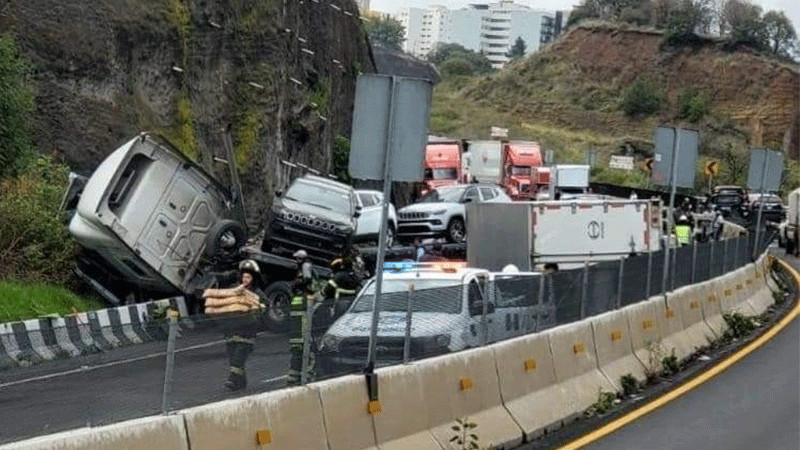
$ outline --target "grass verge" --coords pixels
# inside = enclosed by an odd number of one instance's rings
[[[100,301],[83,298],[61,287],[40,283],[24,284],[5,281],[0,281],[0,322],[7,322],[28,319],[51,314],[65,315],[77,311],[85,311],[104,308],[104,304]]]

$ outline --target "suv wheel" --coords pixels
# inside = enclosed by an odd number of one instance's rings
[[[264,314],[266,325],[269,329],[275,332],[282,333],[288,332],[290,324],[289,315],[289,310],[292,294],[291,283],[280,280],[269,285],[264,293],[266,298],[266,310]]]
[[[466,228],[463,219],[457,217],[450,220],[447,229],[447,238],[448,242],[453,243],[461,243],[465,241],[466,235]]]

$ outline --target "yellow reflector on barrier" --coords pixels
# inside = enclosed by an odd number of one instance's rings
[[[368,402],[368,412],[370,415],[374,415],[380,413],[381,411],[381,406],[380,401],[376,400]]]
[[[472,382],[470,378],[464,378],[460,380],[460,389],[463,391],[468,390],[472,388]]]
[[[731,296],[732,294],[732,290],[724,290],[724,295],[727,296]]]
[[[708,297],[708,302],[712,302],[712,303],[717,301],[717,300],[716,296],[712,294],[712,295]]]
[[[576,354],[581,353],[585,351],[585,346],[583,342],[579,342],[573,345],[573,353]]]
[[[746,282],[747,285],[749,285],[753,283],[753,280],[749,279],[747,279]]]
[[[268,430],[258,430],[256,433],[256,438],[258,445],[263,445],[270,444],[272,441],[271,432]]]
[[[653,327],[654,325],[654,323],[652,319],[647,319],[649,320],[644,320],[642,323],[642,328],[645,330]]]
[[[666,308],[665,314],[666,318],[673,318],[675,317],[675,313],[673,309],[671,308]]]
[[[691,302],[690,303],[690,308],[692,309],[696,309],[700,306],[698,301],[693,301]]]
[[[737,284],[736,286],[736,290],[743,290],[743,285],[741,284]]]
[[[621,340],[622,338],[622,331],[616,330],[618,331],[612,331],[611,334],[611,340],[612,342]]]
[[[529,359],[524,362],[524,367],[525,371],[532,371],[536,369],[537,365],[535,359]]]

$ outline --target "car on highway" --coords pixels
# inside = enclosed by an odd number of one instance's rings
[[[710,203],[716,206],[726,218],[733,216],[744,218],[748,217],[750,212],[749,201],[746,189],[738,186],[716,186],[711,192],[710,199]]]
[[[786,208],[778,195],[774,194],[750,194],[748,195],[750,207],[750,217],[754,220],[756,220],[763,198],[762,221],[767,221],[779,223],[785,219],[786,215]]]
[[[307,251],[310,259],[326,265],[332,260],[344,253],[351,247],[361,213],[354,189],[350,186],[330,179],[312,175],[306,175],[294,180],[285,193],[278,191],[268,217],[261,249],[265,252],[280,255],[288,255],[300,249]]]
[[[354,241],[359,243],[364,242],[377,242],[380,229],[382,211],[383,193],[378,191],[370,190],[355,190],[357,205],[360,209],[360,216],[357,220],[357,227]],[[387,247],[391,247],[394,243],[397,226],[397,213],[394,205],[389,203],[387,222],[387,230],[386,239]]]
[[[401,208],[398,212],[398,221],[397,238],[402,242],[409,242],[417,238],[423,239],[444,237],[448,242],[455,243],[465,242],[466,236],[466,204],[472,202],[511,202],[510,198],[500,186],[489,184],[463,184],[461,185],[440,187],[428,192],[417,203]]]
[[[533,332],[538,324],[555,316],[538,307],[530,296],[539,281],[540,273],[506,273],[466,267],[465,263],[444,262],[440,263],[418,263],[400,262],[385,264],[384,269],[376,352],[377,365],[387,365],[403,361],[407,318],[407,310],[411,309],[409,358],[416,359],[440,355]],[[365,364],[369,344],[375,288],[374,277],[362,289],[347,311],[326,332],[319,343],[317,357],[319,375],[332,375],[361,370]]]

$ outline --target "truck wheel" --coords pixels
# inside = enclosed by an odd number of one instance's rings
[[[285,333],[289,331],[290,324],[289,309],[291,301],[292,292],[291,283],[283,281],[278,281],[269,285],[265,291],[265,295],[267,303],[264,317],[268,328],[272,331],[279,333]]]
[[[457,217],[450,220],[447,229],[447,238],[448,242],[453,243],[461,243],[465,240],[466,236],[466,230],[464,221],[461,218]]]
[[[236,254],[246,241],[246,234],[244,229],[241,224],[233,220],[226,219],[219,221],[213,225],[206,239],[206,243],[204,252],[206,257],[228,257]]]

